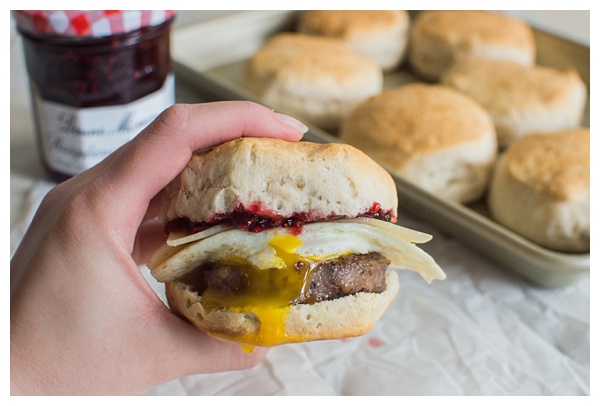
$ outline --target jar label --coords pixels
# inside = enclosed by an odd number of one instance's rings
[[[175,103],[174,75],[170,74],[160,89],[133,102],[125,105],[79,108],[42,100],[37,93],[33,95],[42,147],[46,161],[53,170],[71,175],[75,175],[95,165],[138,134],[164,110]]]

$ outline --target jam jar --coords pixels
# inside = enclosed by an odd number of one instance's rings
[[[13,11],[21,36],[28,75],[38,143],[42,163],[56,181],[63,180],[93,166],[135,136],[165,109],[175,102],[174,79],[171,68],[170,49],[170,30],[175,12],[168,10],[158,10],[31,11]]]

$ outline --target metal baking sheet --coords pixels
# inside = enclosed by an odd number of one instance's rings
[[[566,286],[590,269],[590,254],[567,254],[546,249],[537,245],[496,223],[488,217],[483,203],[466,206],[444,200],[400,178],[390,171],[397,185],[399,198],[399,209],[424,219],[512,271],[541,286],[551,288]],[[242,72],[247,59],[260,48],[267,38],[279,32],[294,30],[296,13],[292,11],[247,11],[233,14],[176,30],[173,34],[173,63],[178,77],[196,88],[206,97],[215,100],[248,100],[261,101],[241,87]],[[538,30],[534,30],[538,51],[537,60],[540,65],[562,68],[571,66],[577,68],[589,89],[590,71],[590,52],[588,48]],[[392,87],[419,80],[405,67],[385,76],[384,87]],[[309,124],[311,129],[305,136],[306,140],[317,142],[341,142],[338,138]],[[589,97],[582,125],[589,126]]]

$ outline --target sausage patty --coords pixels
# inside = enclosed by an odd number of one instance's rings
[[[366,254],[351,254],[339,257],[333,260],[311,264],[311,268],[307,275],[307,280],[302,291],[292,302],[292,304],[311,304],[327,300],[331,300],[361,292],[380,293],[386,289],[385,276],[390,261],[381,254],[375,252]],[[229,293],[243,293],[247,283],[240,265],[235,265],[212,263],[206,263],[182,279],[184,283],[192,286],[194,290],[201,294],[208,289]],[[299,268],[305,264],[297,264]]]

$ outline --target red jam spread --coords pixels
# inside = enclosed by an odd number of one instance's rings
[[[124,104],[138,99],[160,88],[171,70],[169,35],[165,35],[171,22],[170,20],[160,25],[145,27],[136,31],[107,37],[78,39],[61,36],[39,36],[21,31],[24,39],[24,52],[31,84],[43,99],[75,107],[88,107]]]
[[[240,229],[256,233],[271,228],[282,227],[291,229],[293,233],[297,235],[301,233],[304,224],[324,219],[315,220],[315,216],[308,213],[295,213],[289,217],[284,217],[273,211],[266,210],[258,203],[253,203],[247,208],[241,204],[232,212],[228,214],[217,214],[208,222],[193,222],[186,218],[180,218],[167,222],[165,226],[165,231],[167,234],[174,233],[190,235],[207,229],[216,225],[227,224],[234,226]],[[392,209],[386,210],[382,209],[380,203],[374,203],[367,212],[359,214],[356,217],[368,217],[378,219],[389,222],[396,220]],[[347,216],[337,215],[329,215],[325,219],[347,218]]]

